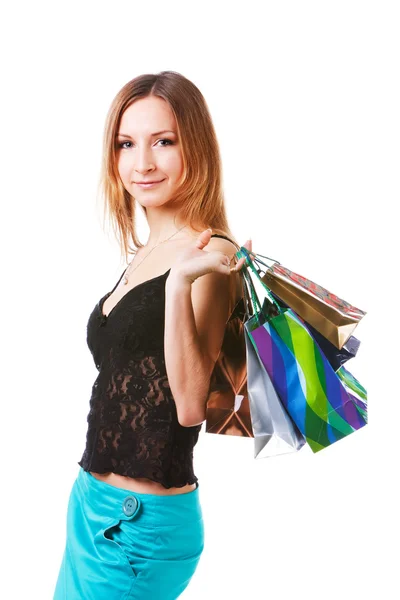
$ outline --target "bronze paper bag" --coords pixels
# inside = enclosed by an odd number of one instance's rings
[[[247,378],[246,347],[244,327],[244,301],[243,296],[235,306],[226,325],[224,337],[220,353],[214,367],[210,382],[209,395],[206,407],[206,432],[220,434],[247,437],[254,437],[251,421],[249,402],[247,390]]]
[[[297,274],[278,263],[274,263],[260,279],[284,302],[335,346],[340,350],[350,337],[360,321],[366,313],[333,294],[321,286]]]

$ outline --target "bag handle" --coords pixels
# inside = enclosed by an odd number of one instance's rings
[[[239,259],[243,257],[247,260],[242,267],[241,272],[245,280],[249,286],[253,307],[256,307],[254,311],[256,313],[262,313],[262,306],[258,296],[250,273],[250,269],[263,287],[270,302],[276,306],[278,313],[282,313],[282,308],[275,300],[271,294],[270,290],[262,280],[250,257],[252,255],[257,256],[257,255],[249,251],[243,246],[241,246],[239,251],[235,254]]]
[[[257,316],[257,310],[253,307],[257,306],[257,300],[259,306],[259,301],[255,291],[251,286],[251,284],[247,280],[248,275],[246,271],[242,269],[240,272],[242,279],[242,283],[245,294],[245,300],[246,298],[245,307],[245,316],[248,321],[250,317]],[[248,307],[251,309],[251,313],[249,312]],[[253,292],[255,297],[253,299]]]
[[[244,303],[245,307],[245,316],[247,320],[254,316],[259,324],[261,324],[260,314],[261,316],[263,312],[261,303],[256,291],[246,264],[242,266],[241,272],[245,299]],[[270,290],[261,279],[259,274],[261,269],[256,270],[253,263],[262,264],[269,269],[271,267],[257,257],[262,257],[275,263],[280,264],[279,261],[261,254],[249,251],[243,246],[239,247],[239,245],[228,237],[220,234],[212,234],[211,237],[216,237],[223,238],[231,242],[239,249],[235,254],[235,255],[239,260],[244,253],[247,265],[249,265],[266,292],[268,298],[271,303],[275,305],[280,313],[282,309],[270,294]],[[248,309],[250,306],[252,313],[251,315]],[[253,258],[253,262],[250,258],[250,254]]]
[[[253,253],[252,251],[248,251],[249,255],[253,256],[253,262],[255,262],[260,263],[269,268],[271,268],[263,261],[258,259],[258,257],[262,256],[262,257],[267,259],[274,263],[278,264],[282,264],[280,262],[275,259],[268,257],[258,253]]]
[[[266,258],[272,262],[274,264],[270,265],[269,265],[257,257],[262,256],[264,256],[257,253],[249,252],[249,255],[253,257],[253,264],[255,264],[259,267],[257,271],[259,275],[262,271],[264,276],[266,274],[266,270],[264,270],[260,268],[260,264],[267,268],[267,270],[270,270],[272,265],[277,264],[279,265],[282,264],[278,261],[268,257],[264,257]]]

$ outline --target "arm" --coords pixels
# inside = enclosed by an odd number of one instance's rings
[[[172,393],[176,404],[179,423],[187,427],[201,424],[206,418],[206,403],[208,398],[211,375],[222,345],[226,322],[229,318],[232,302],[232,289],[235,285],[235,274],[225,275],[218,272],[211,272],[200,277],[191,284],[183,281],[171,273],[167,279],[166,286],[165,329],[164,348],[167,373]],[[229,241],[213,238],[206,247],[210,250],[219,250],[233,258],[236,249]]]

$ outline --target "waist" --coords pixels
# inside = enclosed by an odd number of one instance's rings
[[[199,524],[202,519],[202,511],[198,488],[188,493],[167,495],[141,493],[119,488],[108,484],[95,478],[92,473],[81,468],[78,473],[74,486],[78,494],[82,509],[94,515],[96,519],[101,515],[101,519],[108,520],[110,525],[120,519],[132,519],[132,528],[138,527],[142,529],[170,528],[176,526]],[[132,508],[134,504],[137,510],[133,515],[127,513],[126,508]],[[98,535],[103,535],[99,530]]]
[[[112,472],[105,473],[103,474],[90,471],[91,475],[98,480],[113,486],[138,493],[162,495],[175,495],[188,493],[196,489],[196,483],[192,484],[188,484],[182,487],[176,487],[166,488],[161,484],[146,478],[135,478],[123,476]]]

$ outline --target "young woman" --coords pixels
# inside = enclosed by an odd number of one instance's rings
[[[99,372],[92,389],[86,443],[68,503],[66,544],[53,600],[162,600],[175,600],[190,583],[204,548],[204,525],[199,497],[198,480],[193,470],[193,450],[206,417],[206,405],[211,375],[222,344],[226,321],[243,292],[239,272],[245,259],[236,260],[237,243],[228,226],[221,186],[221,164],[216,136],[204,98],[195,85],[174,71],[138,76],[123,87],[111,105],[105,126],[102,183],[106,203],[127,259],[130,239],[134,242],[134,256],[112,290],[98,301],[87,322],[87,343]],[[138,241],[135,228],[136,203],[146,216],[150,231],[146,245]],[[251,251],[250,240],[243,244]]]

